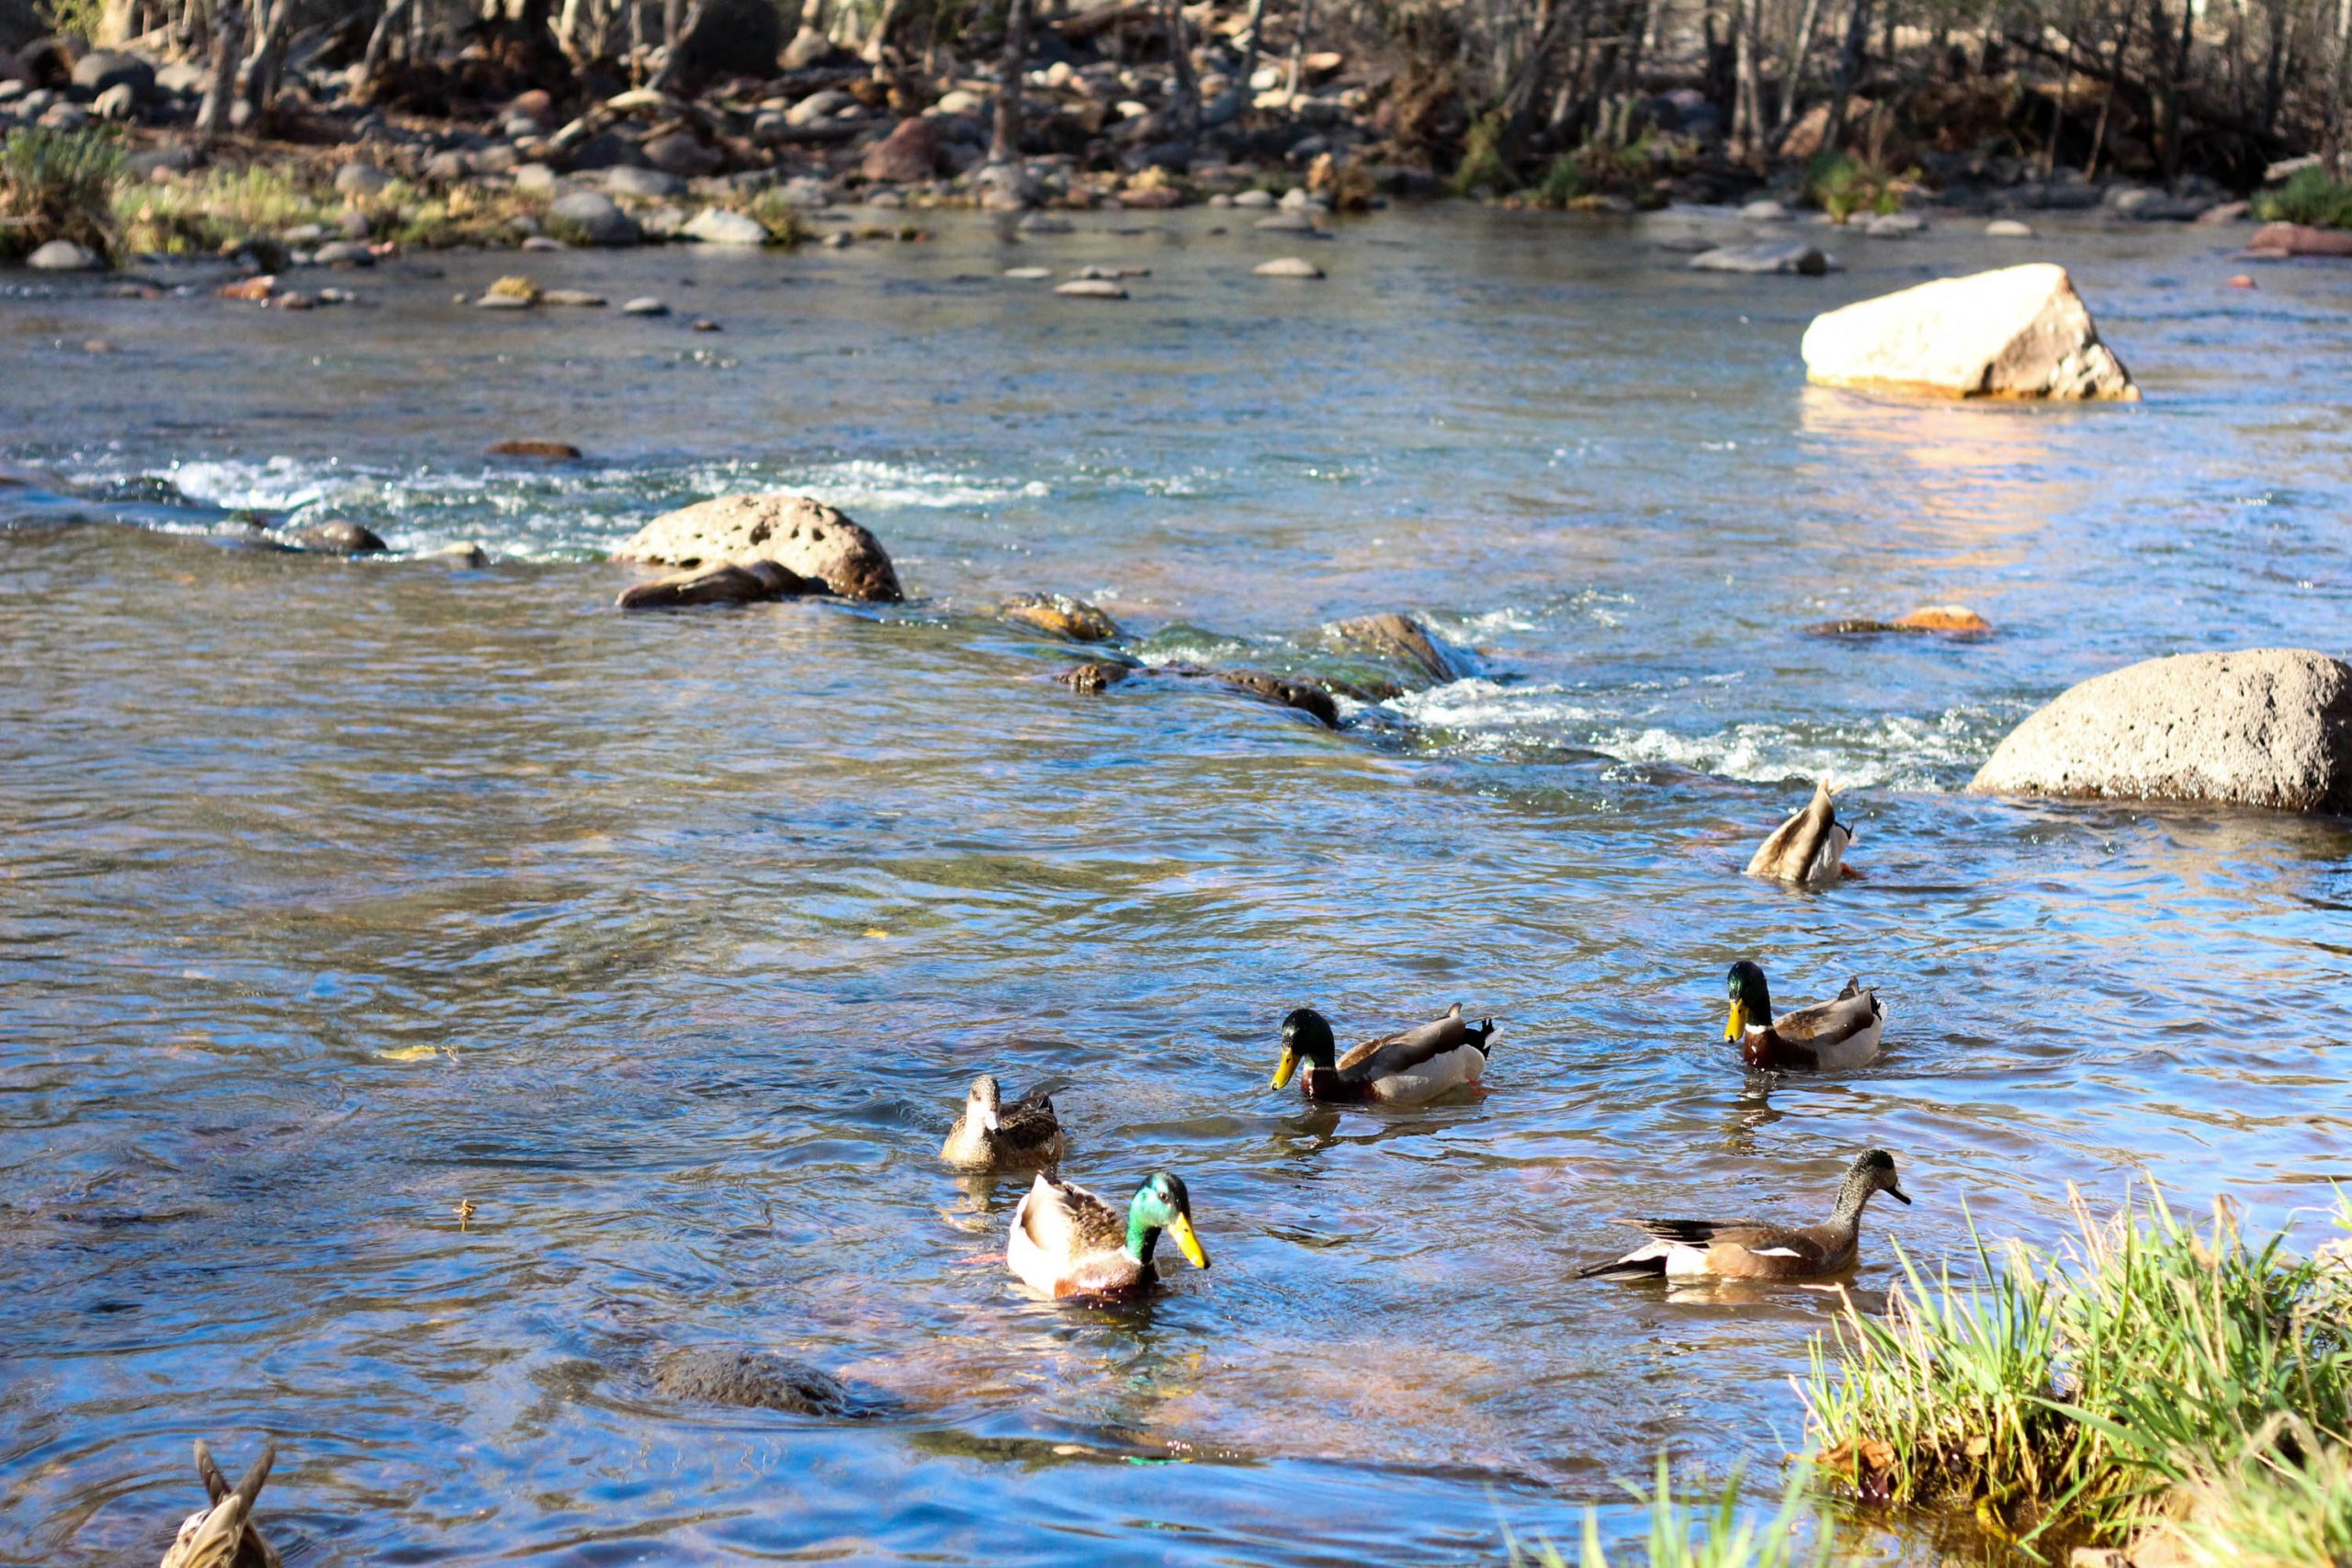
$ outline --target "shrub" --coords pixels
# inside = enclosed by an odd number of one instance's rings
[[[1468,196],[1482,187],[1500,194],[1515,188],[1518,182],[1501,150],[1505,117],[1497,109],[1476,119],[1464,135],[1462,157],[1452,178],[1452,187],[1457,195]]]
[[[2264,193],[2255,199],[2255,215],[2266,221],[2284,221],[2320,227],[2352,229],[2352,184],[2331,180],[2323,168],[2312,166],[2297,171],[2278,191]]]
[[[1554,158],[1532,193],[1536,206],[1566,209],[1590,197],[1620,197],[1640,207],[1663,206],[1664,198],[1656,188],[1656,178],[1664,146],[1647,135],[1623,148],[1602,141],[1592,141]]]
[[[339,199],[306,187],[287,168],[255,165],[243,168],[214,167],[163,183],[125,185],[117,195],[115,209],[133,250],[174,254],[209,254],[259,235],[275,235],[300,224],[330,221],[339,209]]]
[[[123,168],[120,146],[108,135],[92,131],[57,131],[40,127],[11,130],[0,147],[0,255],[21,256],[53,240],[69,240],[106,254],[115,248],[113,193]]]
[[[1899,211],[1908,178],[1894,175],[1882,167],[1841,152],[1824,152],[1809,162],[1804,185],[1804,193],[1838,223],[1843,224],[1853,215],[1866,210],[1883,216]]]

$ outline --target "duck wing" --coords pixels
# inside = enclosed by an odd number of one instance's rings
[[[1850,980],[1836,999],[1781,1015],[1772,1021],[1772,1031],[1789,1043],[1820,1053],[1829,1051],[1881,1022],[1884,1012],[1873,991],[1860,988],[1857,981]]]
[[[1098,1195],[1075,1184],[1056,1180],[1040,1173],[1023,1204],[1023,1222],[1031,1241],[1048,1255],[1072,1258],[1108,1247],[1124,1246],[1125,1224]]]
[[[1044,1149],[1060,1137],[1061,1130],[1050,1098],[1041,1085],[1010,1105],[1000,1108],[997,1139],[1010,1149],[1025,1152]]]
[[[1351,1082],[1368,1082],[1412,1070],[1436,1056],[1468,1043],[1478,1043],[1482,1051],[1491,1025],[1474,1031],[1465,1021],[1458,1002],[1440,1018],[1424,1024],[1356,1045],[1338,1061],[1335,1071]]]
[[[1845,840],[1851,837],[1836,822],[1831,797],[1826,783],[1817,783],[1815,794],[1806,806],[1787,818],[1766,838],[1746,867],[1746,874],[1810,885],[1818,880],[1833,880]],[[1826,861],[1826,874],[1818,868]]]
[[[1788,1259],[1790,1269],[1822,1269],[1828,1268],[1836,1247],[1826,1227],[1795,1227],[1752,1221],[1643,1220],[1634,1223],[1658,1241],[1707,1248],[1732,1247],[1758,1258]]]

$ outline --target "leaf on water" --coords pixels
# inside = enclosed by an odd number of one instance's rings
[[[412,1062],[431,1059],[439,1054],[441,1048],[432,1045],[420,1044],[382,1050],[375,1054],[378,1059],[394,1062]]]

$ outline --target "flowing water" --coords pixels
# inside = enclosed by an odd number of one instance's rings
[[[2280,266],[2233,292],[2229,231],[2177,228],[1842,244],[1852,271],[1823,280],[1693,276],[1645,230],[1453,209],[1349,224],[1311,286],[1250,277],[1275,239],[1187,212],[1018,245],[978,220],[943,220],[932,243],[778,255],[530,256],[541,283],[668,295],[674,318],[458,306],[514,258],[448,255],[358,276],[359,306],[303,315],[20,284],[0,299],[0,457],[43,469],[0,504],[0,1561],[150,1562],[196,1495],[187,1443],[208,1436],[233,1469],[273,1435],[284,1452],[263,1512],[289,1562],[865,1560],[1196,1563],[1496,1562],[1504,1529],[1562,1539],[1664,1450],[1718,1473],[1749,1455],[1767,1486],[1803,1427],[1789,1382],[1835,1303],[1812,1291],[1676,1292],[1573,1280],[1640,1213],[1819,1214],[1855,1150],[1894,1149],[1917,1207],[1871,1209],[1860,1292],[1987,1235],[2057,1238],[2070,1181],[2108,1203],[2143,1168],[2191,1206],[2228,1189],[2264,1224],[2321,1223],[2352,1119],[2335,1043],[2352,936],[2352,834],[2340,820],[1988,801],[1960,791],[2007,728],[2072,681],[2164,651],[2296,644],[2344,652],[2352,595],[2352,271]],[[1812,311],[1912,281],[2031,255],[2067,262],[2149,400],[2074,412],[1892,405],[1805,388],[1795,344]],[[1120,1312],[1025,1300],[1001,1263],[1018,1184],[952,1179],[934,1150],[971,1075],[1058,1082],[1072,1177],[1119,1197],[1156,1166],[1185,1176],[1214,1267]],[[623,617],[604,549],[658,511],[713,493],[773,487],[831,499],[889,543],[911,600]],[[1317,725],[1196,681],[1154,680],[1081,698],[1049,680],[1070,650],[987,613],[1019,591],[1078,592],[1114,613],[1147,659],[1287,667],[1331,618],[1402,608],[1477,651],[1479,674]],[[1359,1037],[1462,1004],[1501,1021],[1485,1099],[1407,1113],[1313,1113],[1266,1089],[1282,1013],[1311,1002]],[[1787,1005],[1866,976],[1891,1007],[1885,1059],[1839,1080],[1748,1085],[1721,1043],[1723,970],[1758,957]],[[856,1395],[842,1418],[698,1407],[661,1397],[650,1369],[687,1345],[756,1346],[834,1371]],[[1819,775],[1841,787],[1867,879],[1809,897],[1738,876],[1749,847]],[[233,508],[364,521],[407,552],[478,539],[492,564],[296,558],[223,546]],[[1996,624],[1991,638],[1826,639],[1805,624],[1957,600]],[[1033,260],[1149,265],[1123,305],[1058,299],[998,271]],[[575,440],[590,458],[550,468],[479,455],[513,434]]]

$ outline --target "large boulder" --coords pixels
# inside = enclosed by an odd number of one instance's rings
[[[798,577],[817,580],[832,594],[858,600],[897,602],[904,596],[892,562],[876,537],[839,511],[811,498],[787,494],[741,494],[714,499],[656,517],[617,548],[616,559],[686,568],[772,561]]]
[[[128,86],[140,103],[152,100],[157,94],[156,73],[153,65],[140,56],[123,51],[101,50],[84,54],[72,68],[72,84],[95,96],[117,86]]]
[[[548,229],[558,237],[571,243],[600,246],[623,246],[636,244],[641,236],[638,224],[605,194],[592,191],[573,191],[558,197],[549,209]]]
[[[2138,398],[2139,393],[2124,367],[2102,342],[2064,267],[2043,262],[1930,282],[1817,316],[1805,332],[1801,348],[1810,379],[1815,383],[1969,398],[2086,400]]]
[[[888,136],[866,151],[860,170],[865,180],[880,183],[912,183],[931,179],[939,174],[944,149],[940,134],[928,119],[918,118],[902,120]]]
[[[2301,811],[2352,811],[2352,667],[2309,649],[2256,649],[2161,658],[2133,664],[2075,685],[2027,718],[2003,741],[1969,786],[1978,794],[2210,801]]]

